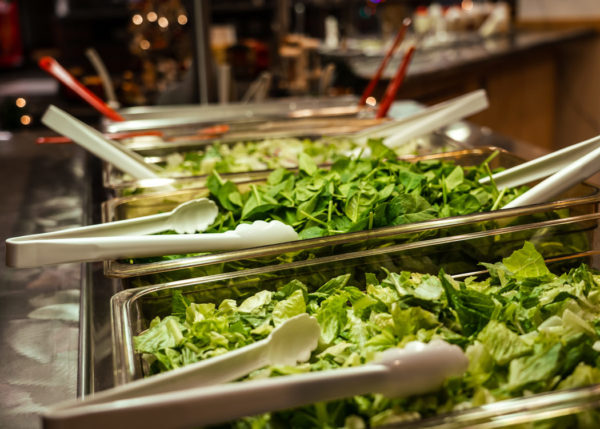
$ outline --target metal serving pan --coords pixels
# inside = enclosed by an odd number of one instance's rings
[[[230,146],[236,143],[256,141],[272,138],[305,138],[318,139],[323,137],[342,136],[360,131],[386,121],[362,115],[335,118],[314,116],[304,116],[297,113],[293,118],[257,119],[248,120],[243,114],[243,118],[229,118],[237,111],[235,107],[226,115],[219,115],[218,127],[227,126],[226,134],[211,136],[212,131],[207,131],[209,135],[197,135],[200,125],[170,127],[166,126],[158,127],[164,136],[142,136],[121,140],[122,144],[144,156],[148,163],[157,164],[164,162],[167,155],[206,149],[209,145],[218,143]],[[108,163],[103,163],[103,183],[106,188],[112,190],[117,197],[134,193],[155,191],[166,182],[171,186],[180,187],[188,186],[196,180],[204,181],[202,176],[186,177],[175,172],[165,173],[165,178],[180,177],[175,183],[167,180],[135,181],[128,177]],[[461,149],[468,147],[442,133],[417,139],[413,143],[398,151],[399,154],[421,154]],[[274,106],[280,111],[282,105],[299,108],[299,112],[305,112],[301,106],[323,104],[342,106],[349,102],[353,107],[357,102],[351,97],[342,97],[334,100],[304,99],[303,103],[276,101],[265,103],[265,106]],[[422,106],[414,101],[402,100],[394,103],[390,116],[396,119],[400,119],[421,110]],[[224,106],[189,106],[185,107],[167,106],[166,112],[194,111],[198,109],[212,114],[213,110],[221,112]],[[252,109],[254,105],[242,105],[243,109]],[[237,181],[234,175],[229,180]]]
[[[116,122],[105,119],[102,124],[103,130],[107,132],[118,132],[160,129],[171,135],[187,132],[197,127],[226,122],[251,123],[272,119],[355,116],[361,112],[366,112],[368,108],[361,108],[357,106],[358,100],[356,96],[343,96],[339,97],[299,97],[278,99],[259,103],[231,103],[224,105],[184,105],[162,106],[145,106],[122,109],[118,112],[127,120],[120,122]]]
[[[168,186],[180,189],[196,186],[203,186],[206,180],[207,175],[188,175],[176,172],[165,172],[164,180],[160,179],[133,180],[109,163],[103,162],[103,184],[105,188],[110,189],[117,197],[135,194],[155,192],[162,187]],[[255,135],[251,138],[214,140],[203,142],[187,142],[146,144],[134,150],[142,155],[148,164],[159,165],[166,165],[168,156],[176,153],[183,154],[195,151],[204,151],[212,144],[217,144],[231,146],[239,142],[260,142],[265,137],[259,138]],[[399,156],[416,155],[421,155],[465,149],[467,146],[454,140],[442,133],[432,133],[432,134],[418,138],[396,150]],[[254,170],[231,173],[225,173],[224,178],[236,183],[264,178],[269,174],[271,170]],[[329,131],[323,129],[319,135],[313,134],[309,137],[305,134],[295,138],[319,138],[331,136],[327,144],[335,145],[338,137],[344,139],[343,134],[340,134],[336,128],[330,127]],[[279,137],[282,145],[286,144],[285,137]]]
[[[562,218],[597,212],[597,206],[600,199],[600,190],[592,185],[580,184],[561,197],[559,201],[485,213],[478,213],[423,222],[350,233],[241,250],[133,264],[114,260],[104,262],[106,276],[121,278],[127,288],[160,283],[170,280],[234,271],[244,268],[261,266],[302,259],[352,252],[366,248],[377,248],[408,241],[416,241],[434,235],[454,235],[467,231],[496,228],[499,224],[530,223],[539,219]],[[207,188],[191,188],[185,190],[112,199],[103,204],[103,218],[105,222],[132,218],[170,210],[182,202],[209,195]],[[452,160],[461,165],[477,165],[497,149],[500,155],[494,158],[491,167],[510,167],[519,163],[520,159],[509,153],[495,148],[487,147],[412,158],[416,160]],[[238,185],[242,188],[258,182],[246,182]]]
[[[554,249],[557,257],[547,260],[551,269],[557,273],[585,262],[593,267],[600,267],[600,251],[598,245],[599,212],[585,215],[458,235],[364,251],[351,255],[345,254],[206,277],[172,282],[145,288],[130,289],[119,292],[111,298],[114,370],[115,384],[119,385],[144,376],[144,364],[133,348],[133,337],[146,329],[153,317],[170,315],[172,295],[176,290],[194,302],[206,302],[218,304],[225,299],[240,300],[260,290],[275,290],[293,279],[301,280],[311,290],[321,285],[330,278],[343,274],[351,274],[351,284],[365,287],[365,272],[378,273],[384,268],[390,271],[407,271],[437,274],[442,267],[446,273],[462,278],[482,272],[480,267],[464,263],[474,252],[488,260],[497,261],[523,246],[524,238],[534,243],[539,250]],[[599,385],[567,392],[563,391],[495,403],[438,418],[413,423],[415,427],[474,427],[479,423],[484,427],[496,427],[499,421],[504,425],[574,413],[598,404],[600,389]]]

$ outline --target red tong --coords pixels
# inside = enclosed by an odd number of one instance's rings
[[[407,69],[415,49],[414,44],[406,52],[393,79],[389,83],[376,115],[377,118],[385,117],[395,97],[398,90],[401,86],[405,78]],[[394,52],[404,39],[408,28],[412,22],[409,18],[405,18],[391,46],[388,50],[375,74],[365,89],[359,102],[359,106],[365,105],[368,98],[375,88],[381,77],[383,72]]]
[[[102,100],[87,88],[73,76],[53,58],[48,56],[44,56],[39,61],[39,66],[44,70],[54,77],[60,82],[73,91],[93,107],[105,116],[114,121],[124,121],[125,119],[117,112],[111,108]]]

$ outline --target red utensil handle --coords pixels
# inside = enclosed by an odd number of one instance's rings
[[[161,136],[164,134],[159,131],[154,131],[134,131],[130,132],[110,133],[103,134],[108,138],[114,140],[118,140],[136,137],[141,136]],[[72,143],[72,140],[67,137],[59,136],[47,136],[45,137],[38,137],[36,140],[36,144],[61,144]]]
[[[230,126],[226,124],[218,124],[216,125],[204,128],[197,130],[197,134],[224,134],[230,131]]]
[[[113,121],[124,121],[123,117],[104,103],[100,98],[93,93],[76,79],[52,57],[46,56],[39,59],[39,66],[66,86],[72,90],[84,100],[101,113]]]
[[[414,44],[406,52],[394,78],[389,84],[386,90],[384,97],[376,114],[376,118],[381,118],[385,117],[395,97],[398,90],[401,86],[405,77],[407,69],[415,49]]]
[[[381,77],[382,74],[390,59],[397,47],[403,40],[406,34],[406,32],[411,23],[411,19],[406,18],[403,22],[401,27],[398,32],[391,46],[388,50],[379,67],[375,74],[365,89],[358,104],[360,106],[365,105],[367,99],[372,93]]]

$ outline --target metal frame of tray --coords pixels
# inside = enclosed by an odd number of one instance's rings
[[[197,126],[203,126],[225,122],[252,123],[273,119],[356,116],[362,112],[368,115],[370,108],[358,108],[356,95],[330,98],[301,97],[278,99],[260,103],[231,103],[224,105],[183,105],[161,106],[143,106],[119,110],[126,120],[122,122],[116,122],[104,119],[102,125],[104,132],[115,132],[134,131],[153,129],[161,129],[170,134],[177,134],[185,130],[190,130]]]

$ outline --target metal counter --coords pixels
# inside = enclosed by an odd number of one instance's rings
[[[82,268],[81,264],[65,264],[49,267],[18,270],[4,267],[0,272],[0,394],[0,427],[21,428],[34,428],[40,425],[37,415],[44,407],[65,398],[75,397],[78,391],[79,317]],[[43,232],[87,223],[86,217],[90,210],[92,182],[91,175],[93,169],[86,154],[75,145],[35,146],[35,138],[42,133],[22,131],[5,140],[0,140],[0,191],[2,206],[0,213],[0,227],[2,241],[11,236]],[[2,260],[6,249],[2,245]]]

